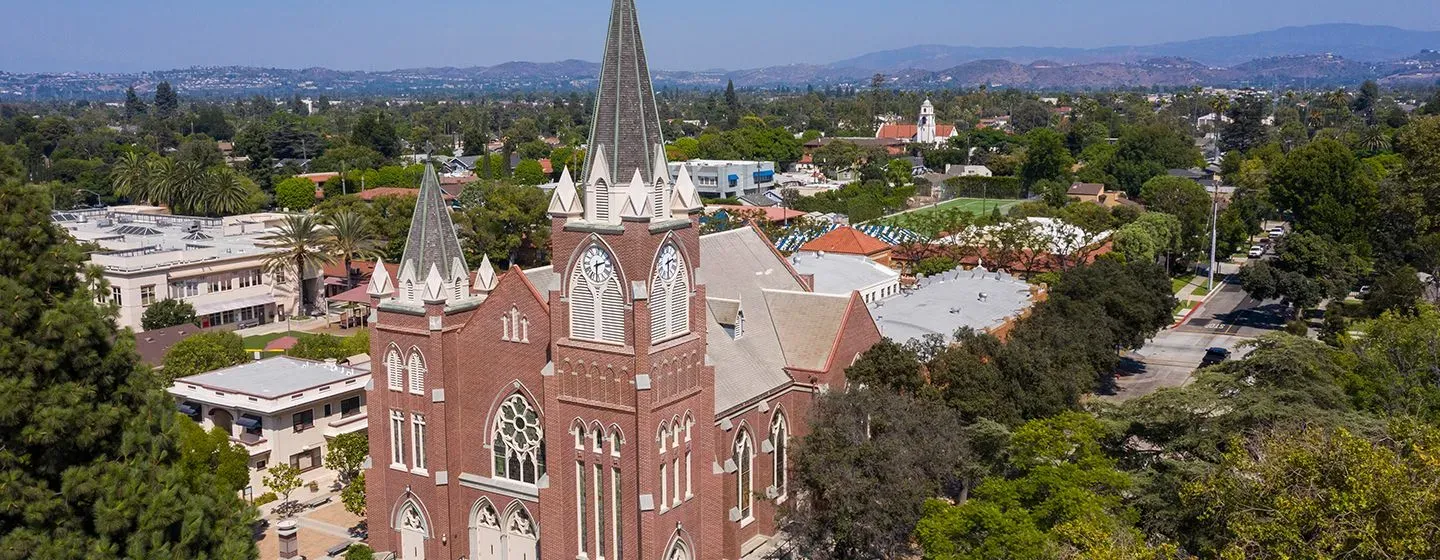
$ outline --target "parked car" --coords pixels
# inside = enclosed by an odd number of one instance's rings
[[[1264,255],[1265,251],[1264,247],[1260,245],[1253,245],[1249,250],[1247,255],[1251,258],[1258,258]]]
[[[1207,349],[1204,357],[1202,358],[1201,367],[1207,367],[1213,365],[1218,364],[1227,360],[1231,357],[1231,350],[1220,347],[1212,347]]]
[[[1268,232],[1268,236],[1271,238],[1279,238],[1285,235],[1286,233],[1283,227],[1277,227],[1271,228]]]

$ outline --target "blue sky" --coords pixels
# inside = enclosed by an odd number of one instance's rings
[[[206,65],[241,65],[375,70],[425,66],[489,65],[512,60],[551,61],[572,58],[598,60],[610,0],[413,0],[406,2],[375,0],[130,0],[6,0],[0,6],[0,71],[128,71]],[[878,0],[636,0],[653,68],[662,69],[744,68],[803,62],[826,63],[877,50],[923,44],[1092,47],[1152,43],[1266,30],[1289,25],[1338,22],[1393,25],[1422,30],[1440,29],[1440,11],[1433,0],[1217,0],[1202,2],[1170,0]]]

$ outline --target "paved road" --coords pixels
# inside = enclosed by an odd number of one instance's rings
[[[1109,400],[1125,400],[1149,394],[1163,388],[1181,386],[1189,382],[1209,347],[1231,348],[1233,359],[1241,358],[1249,350],[1239,348],[1242,342],[1283,327],[1280,317],[1281,309],[1279,301],[1260,301],[1245,294],[1238,284],[1238,279],[1232,276],[1231,281],[1217,286],[1217,290],[1207,302],[1180,326],[1160,332],[1144,347],[1128,355],[1117,378],[1116,394],[1100,397]]]

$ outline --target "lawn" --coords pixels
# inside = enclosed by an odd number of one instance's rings
[[[935,206],[929,206],[911,211],[911,213],[927,213],[947,209],[960,209],[976,215],[986,214],[997,208],[1004,214],[1008,209],[1021,202],[1020,200],[998,199],[957,198],[939,204]]]
[[[302,333],[298,331],[290,331],[286,332],[281,332],[245,337],[243,338],[244,348],[248,351],[261,350],[269,343],[274,340],[286,336],[294,336],[298,337]]]
[[[1180,291],[1194,279],[1194,275],[1179,276],[1181,277],[1172,278],[1172,294]]]

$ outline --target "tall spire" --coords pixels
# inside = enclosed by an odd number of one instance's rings
[[[655,149],[664,145],[651,78],[633,0],[614,0],[607,37],[584,172],[581,179],[590,185],[595,172],[597,148],[603,147],[609,163],[608,176],[617,179],[631,176],[636,169],[640,171],[643,183],[653,185],[656,181],[657,157],[664,157]]]
[[[422,286],[434,276],[447,285],[462,286],[468,283],[469,276],[458,238],[433,165],[427,161],[401,263],[400,286]],[[415,300],[410,303],[420,303],[421,290],[407,290],[401,289],[398,297],[405,299],[413,294]],[[445,296],[460,294],[469,290],[445,290]]]

